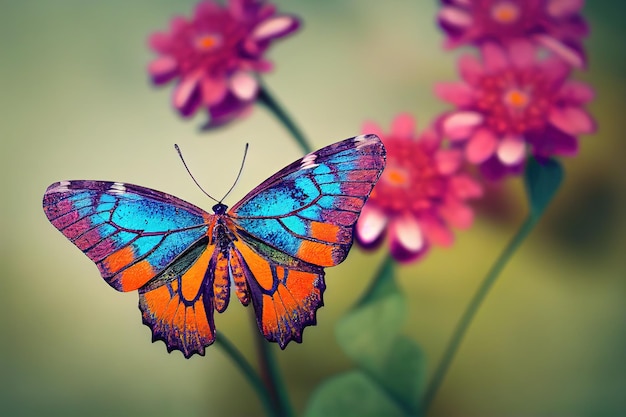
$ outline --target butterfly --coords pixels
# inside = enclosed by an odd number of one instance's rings
[[[82,180],[57,182],[49,186],[43,197],[43,210],[52,224],[95,263],[105,281],[119,292],[138,291],[143,323],[152,329],[153,341],[163,340],[169,352],[179,349],[187,359],[194,354],[204,355],[205,348],[215,341],[214,311],[221,313],[227,308],[232,290],[244,307],[252,303],[260,332],[270,341],[277,342],[283,350],[291,340],[301,343],[304,327],[316,324],[316,312],[323,304],[324,268],[339,264],[346,258],[353,241],[353,228],[362,208],[385,166],[387,152],[379,138],[372,134],[353,137],[312,152],[282,169],[255,188],[231,208],[219,202],[212,207],[213,215],[170,194],[135,185],[116,182]]]

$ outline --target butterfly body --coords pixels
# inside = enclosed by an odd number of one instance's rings
[[[230,209],[221,202],[213,206],[213,215],[169,194],[130,184],[100,181],[64,181],[50,185],[44,196],[44,210],[51,223],[95,263],[105,281],[118,291],[138,291],[143,322],[152,329],[153,340],[164,340],[169,351],[179,350],[187,357],[200,353],[215,340],[214,311],[222,312],[227,308],[232,290],[243,305],[253,304],[259,329],[268,340],[277,342],[283,349],[290,340],[301,341],[303,328],[316,322],[316,311],[323,304],[324,268],[344,261],[352,243],[352,231],[361,209],[385,165],[384,147],[376,135],[365,135],[342,141],[310,154],[284,168],[257,187]]]

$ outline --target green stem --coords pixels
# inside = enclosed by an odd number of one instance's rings
[[[394,260],[390,254],[387,254],[383,260],[383,261],[370,285],[356,305],[356,307],[366,304],[373,298],[377,298],[386,293],[396,291],[396,285],[393,279],[394,268],[395,264]]]
[[[257,97],[258,102],[266,106],[274,115],[287,129],[301,148],[304,153],[307,154],[313,151],[311,146],[301,131],[293,121],[286,111],[280,105],[269,92],[265,86],[262,83]]]
[[[276,417],[280,417],[280,414],[275,410],[270,393],[268,391],[259,376],[241,353],[221,332],[216,331],[216,345],[221,346],[226,353],[231,359],[240,369],[247,378],[252,387],[255,389],[268,416]]]
[[[256,339],[257,348],[262,375],[266,385],[267,389],[270,393],[276,408],[278,409],[278,416],[283,417],[290,417],[294,415],[292,407],[274,355],[272,350],[273,346],[258,332],[254,332],[257,334]]]
[[[289,397],[270,344],[258,333],[256,341],[261,370],[265,384],[272,397],[274,403],[278,410],[279,416],[284,417],[290,417],[294,415],[293,409],[290,403]],[[305,154],[312,152],[312,148],[306,138],[286,111],[269,92],[266,86],[261,83],[257,99],[259,103],[265,105],[270,111],[285,127],[290,133]]]
[[[500,273],[512,256],[532,230],[537,222],[538,218],[532,215],[529,215],[503,251],[485,278],[469,304],[465,312],[458,323],[451,339],[436,370],[422,401],[424,415],[426,415],[463,340],[466,333],[482,303],[497,279]]]

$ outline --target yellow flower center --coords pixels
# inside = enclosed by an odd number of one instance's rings
[[[385,181],[391,185],[398,187],[407,185],[409,180],[408,175],[404,170],[398,167],[387,167],[383,174]]]
[[[211,50],[219,46],[220,42],[220,36],[213,34],[208,34],[200,36],[196,40],[196,46],[199,50],[206,51]]]
[[[512,89],[505,93],[504,100],[506,104],[513,108],[518,109],[522,109],[526,107],[530,101],[530,96],[525,92],[519,89]]]
[[[518,19],[520,12],[519,8],[512,2],[505,1],[495,4],[491,11],[491,15],[493,19],[500,23],[504,24],[508,24],[512,23]]]

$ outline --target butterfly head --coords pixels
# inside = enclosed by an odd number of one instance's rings
[[[213,212],[216,214],[220,215],[225,214],[228,208],[228,206],[224,204],[220,203],[218,203],[212,207]]]

